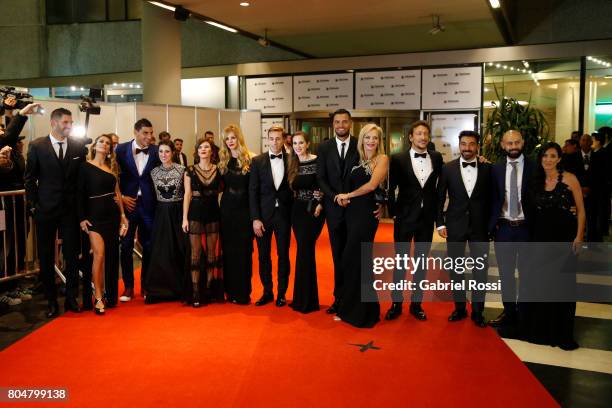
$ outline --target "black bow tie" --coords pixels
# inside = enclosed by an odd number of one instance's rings
[[[137,147],[135,151],[136,153],[137,154],[138,154],[142,152],[143,153],[146,155],[148,155],[149,149],[148,147],[143,149],[138,148]]]
[[[273,159],[277,159],[275,158],[282,159],[282,154],[274,155],[275,154],[270,154],[270,158]]]
[[[473,162],[462,162],[463,169],[464,168],[470,166],[474,167],[475,169],[476,165],[476,162],[475,161]]]
[[[425,153],[416,153],[415,151],[414,156],[414,158],[426,158],[427,154]]]

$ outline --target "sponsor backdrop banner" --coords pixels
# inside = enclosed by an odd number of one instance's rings
[[[262,114],[292,113],[292,76],[286,76],[284,77],[252,78],[247,78],[246,82],[247,104],[247,109],[261,110]]]
[[[475,118],[478,116],[474,114],[441,114],[435,113],[431,115],[432,140],[437,150],[442,154],[444,162],[450,161],[460,156],[458,134],[464,130],[475,130]]]
[[[424,69],[422,72],[423,94],[422,99],[422,109],[426,110],[433,109],[443,109],[447,110],[458,109],[480,109],[481,101],[482,67],[462,67],[460,68],[430,69]]]
[[[349,109],[353,108],[353,73],[347,73],[345,74],[313,75],[307,76],[295,76],[293,80],[294,82],[294,111],[331,110],[342,108]]]
[[[421,70],[399,70],[396,71],[360,72],[356,74],[355,97],[356,109],[400,109],[404,110],[415,109],[420,109]]]

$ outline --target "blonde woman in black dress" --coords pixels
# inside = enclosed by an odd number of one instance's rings
[[[102,315],[106,312],[103,297],[105,290],[115,292],[115,302],[117,288],[111,288],[112,282],[116,285],[119,266],[119,237],[127,234],[128,222],[124,212],[119,187],[117,180],[117,166],[112,149],[112,139],[107,135],[102,135],[96,138],[90,149],[90,159],[81,164],[78,181],[78,210],[81,229],[88,235],[93,256],[92,274],[95,291],[95,299],[94,310],[96,314]]]

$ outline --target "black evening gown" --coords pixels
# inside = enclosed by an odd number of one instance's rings
[[[80,168],[78,182],[78,204],[79,220],[88,220],[91,224],[88,229],[100,234],[104,242],[105,288],[107,303],[112,304],[117,303],[119,263],[119,232],[120,214],[119,207],[115,201],[115,189],[117,181],[116,176],[88,162],[82,162]],[[87,256],[89,263],[92,257]]]
[[[522,339],[533,343],[551,345],[567,349],[573,349],[579,347],[573,337],[576,302],[559,302],[575,296],[577,259],[572,249],[572,243],[575,238],[577,229],[577,220],[570,210],[575,204],[572,193],[566,184],[562,182],[562,173],[560,173],[556,186],[552,191],[545,191],[542,186],[531,193],[534,207],[532,230],[533,251],[526,285],[521,285],[521,290],[526,290],[531,301],[537,296],[538,302],[526,302],[520,305],[520,317],[519,321]],[[555,243],[550,245],[536,243]]]
[[[184,192],[183,179],[185,167],[174,163],[168,168],[161,165],[151,170],[151,177],[153,181],[157,198],[157,203],[153,227],[150,265],[144,282],[146,298],[144,302],[149,303],[184,299],[186,271],[189,263],[189,244],[187,235],[182,231],[182,209]]]
[[[223,188],[220,207],[221,213],[221,242],[223,257],[224,283],[228,300],[235,303],[246,304],[250,302],[252,270],[253,232],[249,209],[248,187],[250,173],[243,174],[236,158],[231,158],[228,163],[227,170],[222,176]]]
[[[297,244],[296,264],[293,298],[291,305],[292,309],[303,313],[307,313],[319,310],[319,306],[315,249],[316,242],[322,230],[324,219],[323,212],[316,218],[313,214],[318,203],[313,194],[318,188],[316,176],[316,159],[299,163],[298,173],[293,181],[292,186],[296,196],[292,207],[291,222]]]
[[[378,225],[378,221],[373,214],[377,207],[373,192],[358,197],[352,198],[346,210],[347,242],[342,254],[341,264],[344,275],[344,286],[337,315],[344,321],[356,327],[365,328],[373,327],[380,319],[380,306],[378,301],[370,302],[362,301],[362,294],[369,299],[378,299],[372,285],[373,281],[372,265],[366,265],[363,275],[361,269],[362,259],[367,259],[369,264],[373,263],[371,254],[361,254],[361,242],[373,243]],[[371,172],[365,164],[353,168],[350,175],[350,191],[353,191],[362,185],[368,182],[371,177]]]

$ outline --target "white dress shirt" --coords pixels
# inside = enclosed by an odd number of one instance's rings
[[[139,176],[143,173],[145,167],[148,160],[148,155],[142,152],[136,153],[136,148],[143,149],[136,142],[136,140],[133,140],[132,145],[132,152],[136,165]],[[137,194],[138,196],[142,195],[140,187]]]
[[[425,184],[433,171],[432,162],[429,153],[425,152],[426,156],[425,158],[415,158],[414,156],[416,152],[412,147],[410,150],[410,157],[414,173],[418,180],[422,188]]]
[[[477,176],[478,170],[477,171],[478,161],[475,157],[473,160],[467,161],[460,157],[460,167],[461,175],[468,197],[470,197],[474,189],[477,180]],[[472,163],[472,162],[476,163],[476,167],[468,166],[464,168],[463,163]]]
[[[590,158],[592,150],[586,153],[585,152],[581,150],[582,157],[584,165],[584,170],[587,171],[589,167],[590,163]]]
[[[522,197],[522,178],[524,166],[524,156],[522,153],[517,159],[513,159],[507,158],[505,181],[505,198],[504,203],[502,209],[502,213],[501,217],[512,221],[523,220],[525,219],[521,203]],[[512,165],[509,163],[513,161],[518,162],[517,167],[517,182],[518,194],[519,208],[518,217],[514,219],[510,217],[509,211],[510,189],[510,180],[512,169]]]
[[[59,155],[60,143],[63,143],[63,156],[65,157],[67,152],[68,140],[68,138],[66,138],[62,141],[61,141],[57,139],[51,134],[49,134],[49,137],[56,155],[59,159]]]
[[[282,156],[283,152],[281,148],[281,158],[276,158],[274,159],[271,157],[273,153],[269,151],[271,166],[274,184],[277,191],[280,186],[284,176],[284,162]],[[276,200],[275,207],[279,207],[278,200]]]
[[[342,150],[342,146],[343,142],[345,144],[344,149],[344,156],[346,159],[346,155],[349,147],[350,141],[350,134],[344,141],[340,140],[337,136],[335,139],[337,146],[338,155],[342,158],[341,152]]]

